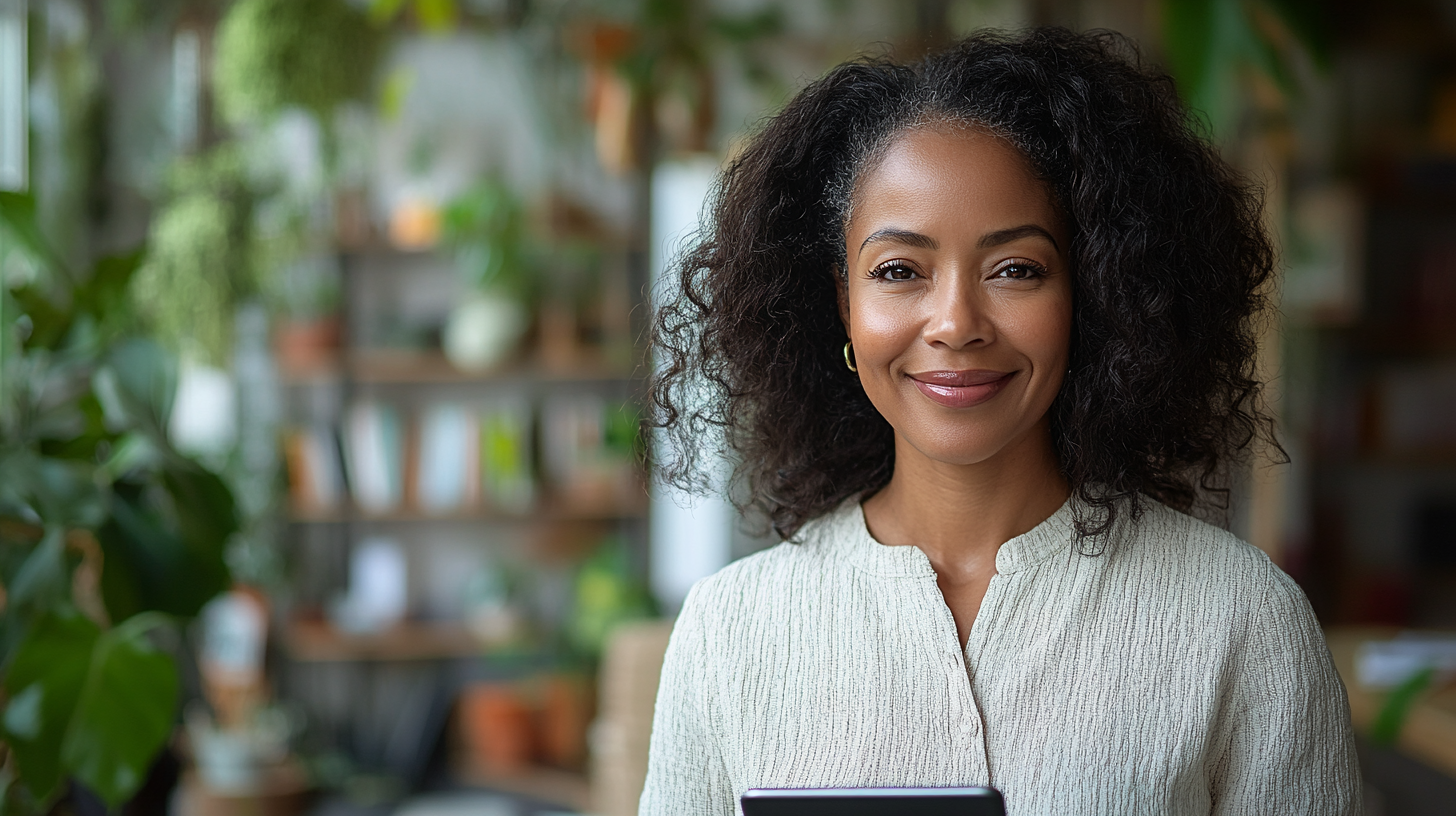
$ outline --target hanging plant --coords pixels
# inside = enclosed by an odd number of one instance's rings
[[[341,102],[364,96],[372,79],[382,43],[382,33],[344,0],[238,0],[219,24],[213,70],[214,91],[219,110],[226,121],[237,123],[268,119],[289,106],[307,109],[324,121]]]
[[[136,308],[163,342],[175,349],[194,348],[201,351],[209,363],[224,366],[232,351],[234,305],[257,289],[251,255],[252,195],[246,183],[243,161],[237,151],[225,148],[184,160],[174,172],[171,199],[157,213],[150,228],[148,257],[134,279],[131,292]]]

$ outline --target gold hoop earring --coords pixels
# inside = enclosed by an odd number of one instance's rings
[[[843,348],[844,360],[847,368],[852,372],[857,373],[857,368],[852,357],[852,341],[850,341],[845,343]]]

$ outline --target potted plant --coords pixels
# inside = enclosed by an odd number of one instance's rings
[[[453,252],[456,268],[469,292],[468,297],[451,312],[441,338],[446,356],[458,369],[480,372],[500,364],[517,346],[529,323],[528,301],[532,282],[528,270],[534,254],[528,238],[525,208],[513,191],[498,180],[484,181],[446,205],[442,214],[442,242]]]
[[[30,284],[0,288],[0,578],[7,590],[0,625],[0,679],[6,698],[0,725],[8,778],[1,795],[5,812],[45,813],[77,783],[114,808],[137,792],[174,726],[179,685],[172,656],[158,646],[157,637],[191,616],[231,582],[222,549],[239,527],[232,494],[219,476],[173,449],[166,432],[176,381],[175,361],[162,347],[138,335],[136,315],[122,305],[142,254],[103,259],[88,271],[69,270],[39,235],[32,198],[0,192],[0,257],[17,252],[38,273]]]

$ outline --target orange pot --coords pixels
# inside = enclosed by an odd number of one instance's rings
[[[339,318],[331,316],[307,321],[287,321],[280,324],[274,331],[274,348],[281,368],[290,373],[309,373],[331,367],[337,360],[341,342],[341,324]]]
[[[511,774],[527,770],[533,762],[535,746],[532,711],[515,686],[501,683],[482,683],[469,686],[461,692],[460,711],[464,736],[473,758],[483,772],[494,774]]]
[[[586,678],[572,675],[555,675],[546,679],[542,691],[542,704],[539,723],[540,754],[543,761],[553,766],[570,769],[580,769],[586,762],[587,732],[592,716],[592,689]]]

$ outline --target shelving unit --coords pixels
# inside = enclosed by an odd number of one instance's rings
[[[1456,435],[1439,429],[1454,421],[1452,396],[1443,397],[1442,372],[1456,372],[1456,306],[1424,291],[1456,273],[1441,266],[1456,243],[1456,187],[1443,193],[1411,190],[1409,177],[1420,175],[1423,161],[1389,159],[1385,170],[1363,180],[1365,249],[1359,316],[1347,324],[1314,327],[1312,334],[1317,364],[1313,435],[1308,453],[1313,505],[1308,586],[1322,618],[1331,623],[1448,626],[1456,622],[1456,556],[1435,552],[1443,546],[1423,518],[1441,506],[1456,508]]]
[[[466,784],[530,798],[534,800],[581,813],[591,813],[591,791],[584,778],[578,774],[551,768],[530,768],[517,773],[486,773],[476,770],[467,762],[462,762],[456,770],[456,777]]]
[[[543,590],[525,614],[559,617],[537,622],[537,630],[559,625],[574,566],[597,540],[610,536],[624,541],[645,565],[648,500],[635,471],[609,491],[580,491],[554,483],[543,461],[547,443],[543,412],[553,400],[598,399],[602,405],[633,404],[640,371],[585,343],[568,359],[543,360],[529,336],[513,359],[487,371],[464,371],[454,366],[430,339],[461,290],[444,254],[399,251],[373,246],[341,251],[342,344],[335,354],[314,356],[307,365],[280,370],[293,424],[332,427],[342,454],[348,442],[343,429],[351,406],[364,400],[393,407],[404,430],[402,464],[418,456],[421,417],[433,406],[447,404],[475,409],[507,399],[530,407],[533,499],[507,506],[493,503],[480,491],[458,506],[433,511],[412,500],[407,488],[399,504],[384,510],[356,500],[349,491],[333,506],[311,506],[292,496],[285,525],[295,563],[297,595],[278,637],[287,697],[299,701],[322,732],[366,769],[409,778],[419,768],[396,765],[395,756],[427,757],[440,738],[459,689],[475,681],[502,682],[540,671],[550,663],[539,655],[498,661],[466,624],[458,593],[471,571],[502,562],[532,564]],[[329,622],[331,599],[346,588],[351,553],[360,542],[381,537],[396,540],[405,554],[410,569],[411,615],[381,631],[349,632]],[[455,762],[459,782],[523,795],[569,807],[584,807],[587,783],[581,772],[548,768],[517,774],[464,773],[470,762]],[[396,476],[403,481],[418,477],[417,462]],[[390,331],[410,338],[411,345],[396,345]],[[349,477],[348,456],[340,456],[341,474]],[[398,746],[411,739],[424,741],[405,752]]]
[[[1397,747],[1405,754],[1456,779],[1456,688],[1446,687],[1415,701],[1400,735]],[[1365,733],[1372,727],[1388,693],[1386,689],[1371,689],[1360,685],[1355,667],[1359,647],[1365,641],[1395,637],[1401,630],[1388,628],[1337,628],[1327,632],[1331,654],[1348,692],[1352,721],[1358,732]]]
[[[527,365],[518,363],[489,372],[465,372],[455,367],[439,352],[371,350],[347,354],[341,363],[336,361],[326,366],[283,371],[284,381],[291,385],[309,385],[339,381],[348,378],[359,384],[404,385],[443,383],[448,384],[495,385],[527,383],[613,382],[633,379],[633,372],[609,365],[603,361],[587,359],[569,368],[553,367],[546,364]]]
[[[292,621],[284,632],[284,649],[289,659],[302,662],[366,662],[375,661],[396,662],[477,658],[482,654],[482,646],[478,638],[463,626],[456,624],[432,623],[411,623],[399,625],[380,632],[361,634],[345,633],[323,621]]]

